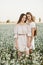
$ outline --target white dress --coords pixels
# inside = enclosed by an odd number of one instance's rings
[[[30,22],[32,23],[27,23],[29,29],[30,26],[30,35],[32,35],[31,30],[33,29],[31,28],[36,28],[36,23],[34,22]],[[31,49],[35,50],[35,48],[34,37],[33,38],[31,44],[30,50]],[[29,33],[29,32],[28,31],[28,33]]]
[[[14,38],[17,38],[18,36],[18,41],[17,39],[18,43],[18,50],[22,52],[25,51],[26,51],[27,41],[27,24],[22,24],[24,25],[18,24],[16,24],[14,28],[14,35],[15,33]]]

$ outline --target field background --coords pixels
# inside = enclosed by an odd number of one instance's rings
[[[15,62],[9,62],[9,61],[11,59],[11,60],[13,59],[14,60],[14,58],[10,58],[11,57],[11,54],[14,46],[15,40],[14,40],[14,26],[15,26],[15,24],[0,24],[0,65],[6,65],[7,62],[7,65],[11,65],[11,64],[14,65]],[[36,65],[38,65],[38,62],[40,65],[43,64],[43,23],[37,23],[37,36],[35,37],[35,47],[36,47],[35,52],[38,58],[37,62],[35,62],[36,63]],[[39,55],[38,54],[39,54]],[[39,57],[38,56],[39,56]],[[41,58],[41,59],[40,59]]]

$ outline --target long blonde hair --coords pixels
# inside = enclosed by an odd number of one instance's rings
[[[28,13],[31,17],[32,22],[35,22],[35,19],[33,15],[29,12],[26,13],[26,18]],[[38,35],[37,34],[37,26],[34,32],[34,36]]]
[[[26,14],[26,18],[28,13],[31,17],[31,19],[34,23],[35,20],[35,17],[30,13],[32,12],[27,12]]]

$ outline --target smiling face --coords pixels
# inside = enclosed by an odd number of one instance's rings
[[[25,23],[26,21],[26,14],[22,13],[20,16],[18,21],[17,24],[20,23]]]
[[[31,17],[32,18],[30,14],[27,14],[27,20],[31,21]]]
[[[23,23],[26,21],[26,15],[24,15],[21,20]]]

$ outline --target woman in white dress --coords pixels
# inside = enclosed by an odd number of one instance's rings
[[[21,14],[19,19],[16,25],[15,24],[14,33],[15,34],[14,37],[16,39],[16,43],[15,46],[17,50],[18,48],[18,56],[21,56],[23,54],[20,52],[25,52],[27,48],[27,24],[25,23],[26,19],[26,15],[24,14],[25,13]],[[30,42],[29,40],[28,42]]]
[[[34,38],[36,34],[36,24],[34,20],[34,18],[30,12],[28,12],[26,13],[27,19],[26,23],[28,24],[28,29],[30,26],[30,33],[32,37],[31,45],[29,49],[30,49],[30,53],[33,51],[31,50],[35,50]]]

